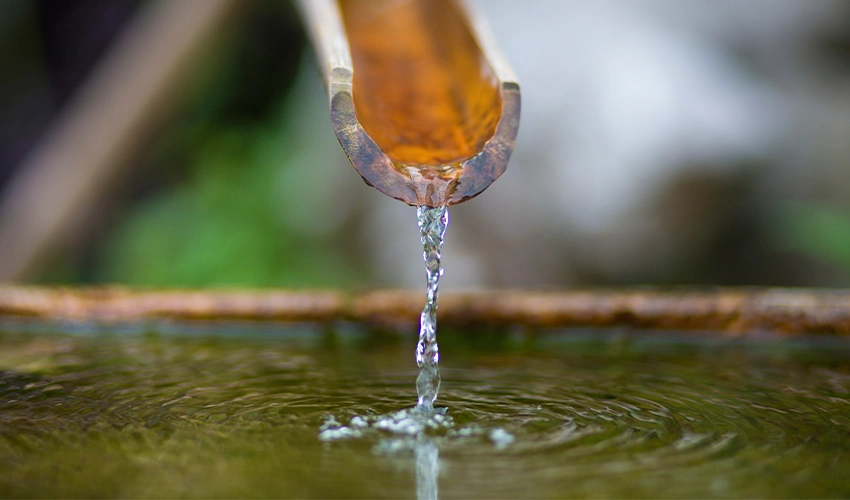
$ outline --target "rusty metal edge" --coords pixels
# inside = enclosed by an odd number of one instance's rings
[[[621,290],[503,291],[445,292],[440,297],[439,320],[441,326],[479,327],[516,325],[533,328],[589,327],[624,327],[644,329],[717,332],[727,336],[746,336],[768,332],[793,335],[802,334],[850,335],[850,290],[723,288],[708,290],[685,290],[667,291],[648,289]],[[272,290],[201,291],[183,290],[137,290],[120,287],[70,288],[0,285],[0,318],[33,318],[37,320],[113,324],[165,320],[320,322],[352,321],[375,325],[415,325],[424,300],[420,291],[380,290],[364,292]]]

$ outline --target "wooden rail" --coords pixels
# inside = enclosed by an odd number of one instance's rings
[[[441,325],[466,326],[521,325],[534,328],[551,328],[578,326],[713,331],[735,336],[772,332],[787,334],[825,334],[850,336],[850,290],[780,289],[721,289],[704,290],[621,289],[617,290],[502,291],[445,292],[440,296],[439,319]],[[0,285],[0,316],[15,318],[28,317],[48,321],[63,321],[111,324],[141,322],[154,320],[238,320],[300,322],[354,321],[378,325],[415,325],[424,300],[421,291],[388,290],[363,292],[262,290],[238,291],[135,290],[116,287],[90,288],[58,288]]]

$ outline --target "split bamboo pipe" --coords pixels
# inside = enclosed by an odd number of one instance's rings
[[[461,203],[481,193],[506,170],[517,135],[520,112],[520,92],[517,79],[497,47],[484,21],[461,0],[300,0],[300,7],[310,32],[329,93],[331,119],[337,136],[352,164],[366,182],[388,196],[415,206],[440,206]]]

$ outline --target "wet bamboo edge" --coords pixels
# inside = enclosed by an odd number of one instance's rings
[[[440,296],[439,323],[446,326],[502,326],[517,325],[535,328],[582,327],[628,327],[645,329],[718,332],[730,336],[745,336],[767,332],[787,334],[821,334],[850,336],[850,290],[724,288],[708,290],[655,290],[651,289],[528,291],[515,290],[495,291],[445,292]],[[375,325],[415,325],[424,299],[420,291],[384,290],[365,292],[269,290],[241,291],[144,291],[117,287],[63,288],[0,285],[0,317],[38,319],[43,321],[106,324],[136,323],[155,320],[322,322],[352,321]]]

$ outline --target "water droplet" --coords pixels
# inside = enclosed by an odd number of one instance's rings
[[[504,449],[508,447],[515,440],[514,436],[509,433],[501,428],[497,428],[492,430],[489,434],[489,439],[493,442],[497,449]]]

